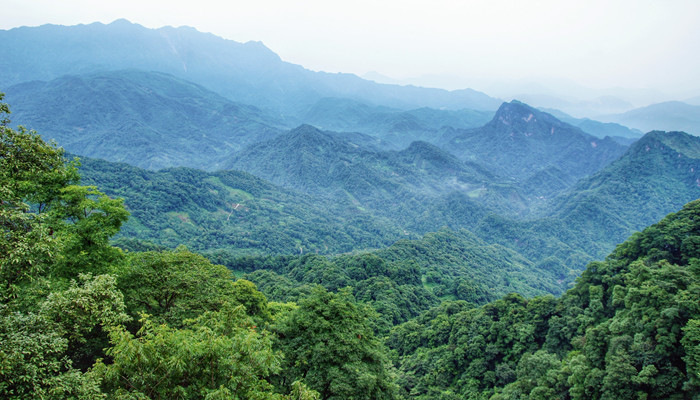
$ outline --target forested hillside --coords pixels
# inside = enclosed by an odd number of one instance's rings
[[[13,105],[13,119],[42,132],[42,138],[57,140],[68,152],[153,169],[181,166],[210,170],[220,169],[222,162],[247,145],[269,139],[287,129],[283,121],[255,107],[231,101],[200,86],[164,73],[129,70],[65,76],[47,82],[37,81],[26,82],[7,88],[8,99]]]
[[[699,232],[700,202],[695,201],[621,244],[605,261],[591,263],[573,288],[560,298],[538,297],[528,299],[514,293],[479,308],[463,302],[447,302],[413,320],[394,328],[387,341],[399,370],[399,382],[403,395],[411,398],[440,399],[472,398],[509,399],[533,398],[610,399],[661,399],[676,398],[695,399],[700,391],[700,372],[698,363],[700,299],[700,266],[695,245]]]
[[[401,238],[413,239],[445,227],[455,231],[466,229],[488,244],[508,248],[535,268],[530,271],[545,281],[558,281],[560,285],[539,287],[553,294],[563,292],[589,261],[603,257],[618,243],[638,229],[700,195],[695,176],[699,167],[692,149],[698,146],[697,138],[678,133],[651,133],[627,151],[620,159],[550,201],[529,203],[516,182],[500,180],[477,164],[465,164],[430,144],[417,142],[401,152],[380,152],[362,140],[305,126],[250,149],[238,161],[252,172],[288,187],[284,189],[244,173],[232,171],[210,173],[182,168],[156,172],[85,158],[80,168],[86,182],[102,187],[109,195],[123,197],[132,217],[118,236],[122,246],[128,246],[135,240],[147,240],[170,249],[182,243],[197,251],[218,255],[221,262],[243,255],[318,253],[333,254],[382,248]],[[540,204],[529,212],[538,218],[513,219],[531,204]],[[431,262],[442,266],[437,255]]]
[[[561,297],[534,297],[494,292],[492,287],[504,280],[503,291],[527,291],[529,263],[504,247],[489,245],[469,232],[440,231],[416,241],[402,241],[372,253],[326,257],[316,255],[236,258],[236,272],[260,283],[268,298],[249,280],[235,279],[232,272],[181,246],[173,250],[158,249],[125,251],[109,244],[130,216],[121,199],[109,199],[94,186],[81,186],[75,163],[65,159],[62,149],[43,141],[35,132],[7,128],[8,105],[0,102],[0,227],[0,344],[0,397],[10,399],[42,398],[63,399],[255,398],[278,399],[604,399],[696,399],[700,384],[700,201],[692,202],[618,246],[604,261],[590,263],[574,286]],[[235,172],[232,177],[248,183],[251,195],[284,193],[251,176]],[[688,137],[662,134],[659,142],[674,150]],[[131,178],[147,183],[143,170],[133,169]],[[499,276],[484,268],[486,263],[504,267]],[[683,155],[694,156],[694,147],[685,145]],[[443,258],[439,273],[432,260]],[[195,174],[185,169],[162,172]],[[216,181],[211,190],[226,188]]]

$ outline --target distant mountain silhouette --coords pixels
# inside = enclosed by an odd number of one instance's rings
[[[693,105],[678,101],[669,101],[631,110],[621,114],[602,116],[598,118],[602,120],[619,123],[646,132],[654,130],[671,131],[683,131],[695,135],[700,135],[700,105]]]
[[[131,68],[164,72],[192,81],[235,101],[250,104],[289,116],[298,116],[323,97],[349,98],[368,103],[404,109],[424,107],[458,109],[495,110],[500,102],[480,92],[469,89],[453,91],[405,86],[378,84],[350,74],[334,74],[307,70],[300,66],[282,61],[279,56],[259,42],[240,43],[198,31],[189,27],[151,29],[123,20],[118,20],[110,24],[97,23],[73,26],[44,25],[39,27],[22,27],[0,32],[0,71],[0,87],[4,88],[17,83],[35,80],[51,80],[67,74],[79,74]]]

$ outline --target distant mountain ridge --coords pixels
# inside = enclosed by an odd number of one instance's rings
[[[397,150],[407,147],[411,142],[418,140],[426,141],[433,144],[438,144],[441,138],[440,129],[444,127],[463,129],[481,126],[492,118],[494,112],[469,109],[455,110],[436,109],[424,107],[411,110],[403,110],[379,106],[373,106],[346,98],[323,98],[316,103],[301,117],[304,122],[326,130],[341,131],[358,131],[380,138],[387,143],[385,147]]]
[[[281,122],[260,109],[228,100],[200,86],[164,73],[124,70],[73,76],[66,76],[47,82],[35,81],[16,85],[7,89],[7,98],[13,105],[12,121],[32,128],[40,132],[45,139],[54,139],[70,152],[82,155],[129,163],[143,168],[156,169],[177,166],[185,166],[209,170],[220,168],[219,162],[249,144],[269,139],[286,129]]]
[[[426,142],[415,142],[403,151],[382,151],[333,132],[325,132],[309,125],[304,125],[264,142],[252,145],[242,151],[232,159],[226,168],[243,170],[282,186],[309,194],[348,200],[361,204],[367,201],[396,203],[397,198],[401,199],[412,193],[421,197],[433,197],[449,193],[454,190],[472,192],[484,186],[493,176],[480,167],[463,163],[448,153]]]
[[[693,105],[678,101],[668,101],[634,109],[620,114],[600,116],[599,120],[619,123],[645,132],[654,131],[683,131],[700,137],[700,105]]]
[[[551,114],[562,121],[578,127],[585,132],[597,137],[602,138],[609,136],[614,139],[623,140],[628,144],[642,137],[644,133],[637,129],[632,129],[620,124],[609,122],[605,123],[587,118],[575,118],[565,113],[558,110],[552,109],[541,108],[541,110]]]
[[[298,116],[323,97],[345,97],[368,103],[406,109],[425,107],[433,108],[495,110],[500,101],[471,89],[451,91],[405,86],[378,84],[350,74],[332,74],[307,70],[300,66],[282,61],[279,56],[259,42],[240,43],[198,31],[191,27],[148,29],[125,20],[117,20],[110,24],[95,23],[87,25],[67,26],[45,25],[38,27],[24,27],[0,31],[0,51],[4,55],[0,62],[0,87],[35,80],[50,80],[68,74],[79,74],[131,68],[168,73],[204,86],[234,101],[250,104],[289,116]]]

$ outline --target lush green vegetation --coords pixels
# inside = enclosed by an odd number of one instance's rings
[[[129,215],[119,200],[110,199],[92,187],[78,186],[79,177],[73,163],[66,163],[61,149],[46,143],[34,132],[6,127],[8,106],[2,103],[3,122],[0,131],[0,187],[2,191],[0,206],[0,252],[0,343],[0,397],[10,399],[42,398],[63,399],[117,398],[121,399],[178,398],[183,399],[264,398],[315,399],[319,394],[295,379],[274,385],[269,380],[281,371],[282,353],[273,346],[271,334],[260,324],[273,325],[273,316],[264,297],[249,282],[233,280],[229,271],[181,248],[173,252],[125,253],[107,243]],[[288,319],[295,305],[279,309],[274,318],[280,323]],[[379,391],[389,390],[385,384]]]
[[[0,102],[0,227],[0,397],[10,399],[39,398],[66,399],[404,399],[695,399],[700,386],[700,201],[694,201],[620,245],[603,261],[590,263],[573,287],[560,297],[535,295],[559,290],[557,279],[568,276],[582,242],[553,219],[514,223],[486,213],[471,217],[476,231],[442,229],[416,240],[399,240],[388,248],[375,241],[386,221],[367,213],[365,228],[358,231],[380,250],[338,255],[269,255],[288,250],[281,243],[313,236],[291,229],[305,205],[323,230],[348,223],[346,212],[316,206],[309,197],[281,190],[248,174],[235,172],[205,173],[185,168],[150,172],[127,166],[86,160],[114,194],[122,189],[134,203],[110,198],[93,186],[81,186],[76,161],[67,161],[62,150],[23,128],[8,128],[9,106]],[[237,247],[229,241],[204,257],[176,244],[203,246],[212,236],[189,242],[186,236],[150,236],[160,245],[121,237],[122,249],[109,243],[123,229],[139,233],[169,231],[161,216],[169,213],[184,224],[194,221],[190,237],[207,232],[197,229],[210,214],[232,215],[240,209],[231,202],[255,211],[250,222],[237,216],[236,233],[259,225],[259,243],[271,243],[264,235],[279,233],[279,248],[260,249],[258,256],[221,250]],[[643,155],[657,142],[661,161],[669,150],[678,162],[678,179],[684,179],[699,150],[686,135],[653,135],[635,151]],[[553,258],[534,263],[524,256],[531,245],[551,248]],[[357,238],[326,239],[339,247]],[[132,203],[135,223],[125,226]]]
[[[696,244],[699,232],[700,201],[696,201],[620,245],[605,261],[591,263],[572,289],[560,298],[540,297],[529,299],[513,294],[478,308],[463,302],[449,302],[391,330],[388,343],[399,369],[399,382],[403,394],[411,398],[440,399],[466,398],[473,399],[642,399],[697,398],[700,381],[697,359],[698,345],[697,321],[700,316],[700,253]]]
[[[84,181],[102,188],[109,196],[122,197],[132,216],[117,236],[120,247],[145,251],[143,240],[171,249],[183,244],[233,268],[237,256],[310,253],[333,254],[383,248],[402,238],[414,239],[446,227],[455,232],[471,231],[481,241],[441,247],[440,251],[422,252],[431,256],[425,261],[445,282],[427,282],[439,297],[454,293],[452,277],[466,272],[472,278],[487,279],[496,297],[514,290],[527,295],[563,292],[589,261],[604,257],[619,241],[700,195],[697,183],[700,160],[696,158],[698,139],[681,133],[651,133],[632,147],[623,157],[549,202],[539,200],[540,207],[533,207],[516,183],[500,181],[478,166],[463,164],[435,146],[420,141],[399,152],[377,152],[354,139],[304,126],[263,145],[253,146],[244,158],[253,171],[290,188],[285,190],[248,174],[234,171],[205,172],[182,168],[151,172],[127,165],[83,158],[81,172]],[[478,247],[512,251],[508,262],[465,263],[460,247]],[[470,271],[481,266],[487,270],[493,266],[524,265],[508,274],[509,283],[493,275]],[[552,188],[558,175],[543,169],[539,183],[528,179],[527,185]],[[514,219],[519,209],[542,217],[535,219]]]
[[[211,173],[185,168],[168,169],[156,172],[144,170],[124,164],[115,164],[99,160],[83,159],[80,169],[85,182],[99,185],[108,195],[126,198],[126,207],[131,211],[131,218],[117,237],[126,239],[135,238],[149,241],[171,248],[183,244],[194,250],[212,252],[225,251],[232,254],[295,254],[311,252],[337,253],[360,249],[386,246],[404,235],[395,224],[386,219],[375,218],[357,207],[314,198],[279,188],[249,174],[236,171],[222,171]],[[129,241],[117,241],[128,247]]]

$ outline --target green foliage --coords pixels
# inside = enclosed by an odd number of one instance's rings
[[[683,329],[684,334],[681,341],[686,354],[684,358],[687,368],[687,372],[689,380],[687,384],[689,388],[700,388],[700,320],[691,318]]]
[[[0,125],[0,184],[3,200],[0,204],[0,223],[4,232],[0,240],[0,249],[4,256],[0,258],[1,275],[0,298],[6,301],[15,297],[23,284],[36,283],[41,277],[76,278],[80,272],[104,273],[107,265],[119,258],[120,253],[109,245],[108,241],[119,229],[128,214],[119,200],[110,199],[92,187],[76,186],[79,177],[74,163],[65,163],[63,150],[52,143],[45,143],[38,134],[20,127],[17,131]]]
[[[273,329],[279,335],[278,346],[286,355],[278,379],[283,384],[301,379],[312,388],[320,393],[320,399],[387,399],[394,398],[395,388],[383,347],[375,336],[368,322],[369,315],[367,309],[355,303],[350,294],[344,291],[334,294],[317,288],[308,296],[299,301],[299,306],[278,320]]]
[[[90,400],[104,397],[99,390],[99,379],[90,374],[84,374],[73,368],[71,362],[65,356],[69,341],[61,335],[55,324],[40,315],[30,313],[10,312],[3,306],[0,310],[0,381],[0,397],[7,399],[16,399],[41,398]]]
[[[273,394],[271,385],[264,377],[279,371],[281,355],[272,350],[269,335],[258,331],[246,315],[243,307],[226,306],[221,311],[204,313],[181,329],[175,329],[166,325],[159,325],[145,317],[141,319],[142,326],[136,336],[121,328],[114,329],[110,334],[112,345],[107,352],[110,362],[97,362],[94,373],[102,378],[105,391],[116,398],[173,399],[265,398],[282,399],[281,395]]]
[[[695,201],[621,244],[604,262],[591,263],[573,288],[559,299],[538,297],[528,300],[513,294],[477,308],[458,307],[459,303],[430,310],[416,319],[393,328],[388,340],[399,374],[398,381],[406,398],[435,398],[453,393],[469,399],[569,398],[574,399],[649,399],[694,398],[698,391],[697,360],[697,320],[700,315],[700,262],[694,244],[700,232],[698,228],[700,201]]]
[[[0,224],[3,234],[0,238],[0,280],[0,299],[6,301],[16,296],[21,284],[31,281],[35,276],[46,272],[51,256],[60,248],[60,244],[52,234],[52,218],[46,211],[56,204],[62,187],[77,180],[77,176],[74,169],[64,167],[63,152],[54,145],[44,143],[38,135],[23,128],[16,131],[3,125],[0,128],[0,208]],[[4,105],[2,115],[10,110]],[[34,205],[34,210],[30,210],[30,205]]]
[[[186,319],[194,318],[206,311],[217,311],[227,303],[237,298],[254,306],[248,312],[255,313],[264,313],[264,307],[257,305],[239,289],[242,285],[234,285],[232,273],[224,267],[211,264],[204,256],[189,252],[184,246],[172,251],[135,253],[129,253],[125,261],[115,269],[119,288],[124,294],[128,313],[137,320],[141,313],[149,314],[156,322],[167,322],[170,326],[180,327]]]
[[[111,275],[101,275],[93,277],[89,274],[80,274],[80,284],[73,280],[68,289],[50,293],[40,307],[40,314],[57,325],[55,331],[68,340],[66,350],[72,360],[74,365],[84,370],[91,366],[107,345],[107,330],[121,325],[131,319],[125,314],[123,294],[118,290],[115,277]]]
[[[409,200],[403,205],[365,213],[354,202],[371,192],[362,177],[342,174],[351,200],[338,203],[286,192],[246,174],[231,172],[206,173],[182,168],[152,173],[126,167],[128,174],[114,176],[109,190],[128,192],[137,210],[131,233],[152,232],[157,243],[175,245],[181,238],[163,217],[163,210],[198,249],[215,242],[209,255],[247,278],[235,281],[230,270],[182,247],[167,251],[151,243],[121,239],[128,251],[111,247],[109,241],[129,215],[120,200],[112,200],[91,186],[79,186],[75,163],[65,163],[62,150],[20,127],[16,131],[2,124],[0,146],[0,279],[0,397],[155,399],[159,398],[382,399],[386,398],[445,399],[654,399],[695,398],[700,390],[700,226],[700,201],[695,201],[623,243],[603,261],[591,263],[572,288],[561,297],[526,297],[559,290],[583,259],[607,246],[594,238],[610,238],[622,231],[621,226],[576,237],[561,219],[552,218],[514,223],[454,194],[414,221],[424,229],[445,219],[472,226],[475,231],[443,229],[417,240],[401,240],[386,249],[327,257],[319,254],[242,256],[252,249],[258,252],[352,249],[358,241],[372,246],[400,236],[394,228],[417,214],[407,212],[391,224],[390,218],[413,207],[417,198],[395,185],[389,192]],[[700,145],[684,135],[650,134],[644,143],[658,147],[661,160],[675,155],[680,178],[689,180]],[[417,144],[378,163],[387,168],[447,169],[454,162],[426,144]],[[90,161],[98,177],[116,166]],[[573,222],[586,213],[584,205],[567,212]],[[632,152],[641,159],[650,148],[636,146]],[[270,303],[255,284],[272,299],[289,303]],[[0,102],[0,113],[6,116],[10,109]],[[389,352],[376,334],[383,335]]]
[[[621,242],[636,231],[661,219],[668,213],[679,209],[688,202],[700,198],[700,187],[696,184],[700,176],[700,143],[696,137],[680,132],[650,132],[631,146],[625,155],[602,170],[580,181],[571,191],[555,201],[553,215],[561,219],[580,236],[580,248],[597,257],[603,257],[611,250],[600,244]]]
[[[313,198],[284,190],[249,174],[236,171],[221,171],[213,173],[181,168],[152,172],[125,165],[96,160],[82,159],[81,173],[85,182],[96,184],[111,196],[123,197],[132,215],[119,234],[117,238],[138,239],[173,249],[182,244],[193,250],[207,253],[224,260],[247,254],[295,254],[312,252],[341,253],[360,248],[375,248],[385,246],[402,236],[396,224],[386,219],[374,217],[346,204],[336,204],[326,199]]]

